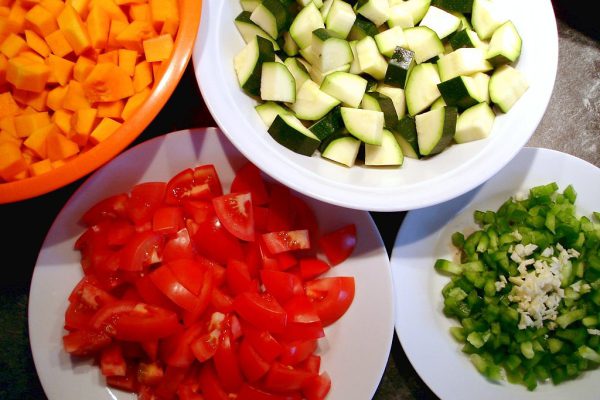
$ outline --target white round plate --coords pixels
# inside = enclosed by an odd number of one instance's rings
[[[145,181],[166,181],[184,168],[211,163],[215,165],[225,190],[229,190],[234,171],[247,161],[216,128],[208,128],[176,132],[147,141],[123,153],[91,176],[73,195],[56,218],[45,240],[38,258],[31,283],[29,307],[29,326],[31,347],[37,371],[49,400],[113,399],[135,399],[133,395],[106,388],[98,367],[87,361],[75,360],[62,350],[63,325],[68,295],[82,276],[79,253],[72,248],[84,228],[77,221],[88,208],[105,197],[130,190],[133,185]],[[323,231],[337,228],[346,223],[355,222],[359,241],[354,253],[347,261],[330,270],[331,275],[355,276],[356,292],[353,304],[341,319],[326,329],[326,339],[320,343],[322,354],[322,369],[328,371],[332,379],[332,388],[328,399],[370,398],[378,386],[387,362],[393,335],[393,294],[389,260],[377,228],[367,212],[345,209],[306,198],[316,214]]]
[[[598,398],[598,382],[600,371],[587,372],[579,379],[554,386],[550,383],[541,384],[534,392],[528,392],[525,387],[505,382],[494,384],[479,374],[447,330],[457,322],[444,316],[441,290],[450,279],[435,272],[433,266],[437,258],[452,259],[451,234],[457,231],[466,232],[478,229],[473,220],[473,211],[478,210],[497,210],[502,203],[511,196],[526,192],[533,186],[556,182],[561,191],[571,183],[578,193],[576,204],[579,214],[589,216],[600,208],[600,169],[576,157],[552,150],[536,148],[524,148],[505,168],[481,186],[457,198],[439,205],[409,212],[404,220],[395,242],[391,261],[396,300],[396,332],[404,350],[415,369],[428,386],[443,400],[495,400],[518,399],[561,400],[571,398],[582,400]]]
[[[515,67],[525,75],[530,87],[508,113],[497,117],[491,134],[487,139],[451,146],[440,154],[425,160],[406,159],[402,168],[342,167],[318,156],[307,157],[294,153],[275,142],[268,133],[264,124],[254,109],[257,103],[240,89],[233,65],[234,56],[243,48],[244,42],[234,24],[234,19],[241,11],[239,0],[204,0],[200,27],[192,56],[197,80],[204,99],[215,120],[232,142],[250,160],[275,179],[300,192],[326,202],[351,208],[374,211],[404,211],[441,203],[464,193],[485,181],[507,164],[527,142],[542,118],[553,90],[558,60],[558,37],[552,5],[549,0],[495,0],[505,8],[523,39],[522,53]]]

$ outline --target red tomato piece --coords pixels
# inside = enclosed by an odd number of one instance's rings
[[[254,218],[251,194],[248,192],[244,193],[232,193],[213,198],[212,201],[216,215],[227,230],[236,237],[242,240],[249,241],[253,241],[255,236],[254,227]]]
[[[254,206],[253,210],[255,229],[255,231],[262,233],[268,232],[269,209],[265,207]]]
[[[185,311],[183,316],[184,324],[188,326],[196,321],[204,312],[210,303],[211,299],[211,294],[213,290],[214,286],[214,280],[212,272],[209,270],[207,270],[202,281],[202,285],[199,293],[197,299],[197,303],[194,309],[190,311]]]
[[[200,180],[196,181],[194,177],[194,170],[190,168],[182,171],[169,180],[166,186],[165,204],[176,205],[183,200],[203,200],[210,199],[212,195],[211,189],[209,184]]]
[[[276,392],[282,392],[300,390],[307,383],[309,379],[315,376],[313,373],[300,369],[298,369],[276,362],[271,367],[266,376],[264,383],[265,389]]]
[[[206,324],[202,322],[198,322],[185,329],[178,332],[173,335],[166,338],[160,343],[159,352],[159,356],[164,362],[170,366],[181,368],[186,368],[190,366],[195,359],[195,357],[191,349],[191,344],[206,331]]]
[[[126,217],[126,208],[129,197],[127,194],[122,193],[122,194],[113,195],[98,202],[87,211],[84,214],[81,219],[81,222],[87,226],[91,226],[96,224],[105,219]]]
[[[158,350],[159,341],[160,340],[157,339],[153,340],[146,340],[139,343],[147,357],[151,360],[157,360]]]
[[[72,291],[68,298],[69,302],[77,305],[80,309],[83,308],[95,311],[101,307],[112,302],[116,301],[116,298],[104,290],[99,287],[100,283],[94,276],[88,275],[83,277]]]
[[[291,198],[290,189],[282,185],[274,183],[270,185],[270,194],[269,209],[267,225],[267,231],[271,232],[291,230],[293,225],[293,216],[291,210]]]
[[[152,281],[151,276],[146,274],[133,282],[140,296],[146,303],[158,306],[164,308],[172,310],[178,310],[177,305],[173,303],[170,299],[161,292]]]
[[[168,364],[164,370],[164,377],[156,388],[155,391],[156,396],[156,400],[163,399],[173,399],[176,393],[178,388],[182,383],[186,377],[188,373],[189,369],[188,367],[176,367]]]
[[[69,333],[63,337],[63,346],[66,352],[74,356],[87,356],[97,354],[102,349],[110,344],[112,340],[109,336],[101,332],[89,330],[78,330]]]
[[[206,273],[207,275],[208,270],[204,264],[192,259],[177,259],[179,260],[174,260],[166,264],[173,273],[175,277],[184,287],[197,296],[204,284]]]
[[[182,228],[177,232],[175,236],[166,241],[162,254],[162,258],[164,262],[168,262],[172,260],[183,259],[191,259],[195,257],[196,253],[192,245],[189,232],[186,228]]]
[[[283,351],[280,358],[280,362],[286,365],[294,366],[302,362],[315,352],[317,348],[317,340],[305,340],[304,342],[303,340],[286,343],[283,344]]]
[[[247,291],[256,292],[258,291],[258,283],[250,277],[249,269],[246,263],[236,260],[230,260],[227,265],[226,272],[225,271],[226,277],[227,285],[234,296]]]
[[[200,373],[199,378],[200,387],[203,395],[208,400],[230,400],[228,395],[223,388],[217,378],[213,365],[210,363],[205,363]]]
[[[337,265],[346,260],[352,253],[356,245],[356,228],[354,224],[350,224],[330,232],[321,236],[318,243],[320,247],[323,251],[329,262],[333,266]]]
[[[167,206],[162,206],[155,210],[152,221],[152,228],[154,232],[166,235],[178,232],[184,226],[183,213],[181,207]]]
[[[260,274],[262,282],[265,287],[266,291],[270,293],[282,305],[296,295],[303,294],[304,292],[302,282],[298,276],[292,273],[274,270],[263,269]]]
[[[311,324],[311,323],[320,322],[320,318],[310,299],[302,293],[295,296],[285,303],[284,308],[288,316],[288,323]]]
[[[268,203],[269,197],[264,181],[261,175],[261,171],[253,164],[251,162],[247,162],[246,164],[237,170],[233,181],[232,182],[230,192],[235,193],[250,192],[252,196],[252,202],[256,205],[263,205]]]
[[[220,289],[215,287],[211,293],[211,299],[210,301],[212,306],[218,311],[224,313],[228,313],[233,311],[233,298],[225,293]]]
[[[236,392],[243,383],[243,379],[241,371],[236,348],[234,348],[234,344],[230,333],[228,330],[224,330],[221,336],[218,348],[213,357],[213,360],[218,379],[224,389],[229,392]]]
[[[163,182],[146,182],[135,185],[131,191],[130,197],[127,203],[127,214],[132,222],[136,225],[141,225],[152,221],[153,214],[157,208],[161,205],[165,195],[166,184]]]
[[[101,371],[104,376],[125,376],[127,371],[127,365],[123,355],[122,347],[118,344],[114,343],[107,347],[102,350],[100,357],[100,367]]]
[[[313,302],[314,307],[324,326],[328,326],[340,318],[349,308],[353,300],[355,292],[355,282],[353,277],[330,277],[326,278],[319,278],[305,283],[305,290],[307,295]]]
[[[150,273],[150,277],[155,286],[174,303],[183,309],[192,312],[199,306],[199,299],[179,281],[171,269],[167,265],[163,265]]]
[[[270,367],[270,363],[265,360],[260,356],[247,339],[241,341],[239,348],[239,362],[241,370],[243,374],[249,382],[254,382],[258,380],[267,373]]]
[[[236,400],[301,400],[302,398],[299,392],[289,392],[285,394],[276,394],[264,391],[246,383],[239,389]]]
[[[292,341],[299,340],[309,340],[318,339],[324,337],[325,333],[323,327],[324,326],[322,322],[318,321],[313,323],[305,323],[289,322],[287,325],[285,330],[277,336],[282,340]]]
[[[236,296],[233,303],[234,309],[241,317],[257,327],[263,328],[273,332],[280,332],[284,330],[287,322],[287,315],[285,311],[272,295],[267,293],[263,294],[259,294],[254,292],[245,292]]]
[[[269,331],[262,329],[255,328],[255,327],[246,325],[243,329],[245,337],[261,357],[266,361],[270,363],[274,361],[282,353],[283,349],[282,345],[273,337]]]
[[[178,387],[177,392],[178,400],[203,400],[205,399],[202,395],[197,393],[188,385],[183,385],[183,384]]]
[[[106,236],[107,244],[112,247],[120,247],[124,245],[128,242],[135,232],[135,228],[130,222],[125,219],[121,218],[115,218],[114,221],[110,221],[107,230]]]
[[[215,329],[200,336],[191,343],[191,350],[194,355],[198,361],[203,362],[208,360],[213,357],[216,352],[219,345],[221,334],[222,333],[220,329]]]
[[[226,264],[228,260],[232,259],[243,260],[244,256],[243,250],[240,241],[226,230],[216,216],[212,216],[206,221],[197,225],[196,232],[191,236],[199,253],[208,258],[222,264]]]
[[[261,235],[261,238],[267,249],[270,253],[274,255],[285,252],[296,250],[310,249],[310,242],[308,230],[296,230],[294,231],[285,231],[271,232]]]
[[[315,354],[311,354],[303,361],[298,365],[298,367],[313,373],[318,374],[320,369],[321,358],[320,356]]]
[[[299,265],[300,275],[303,280],[310,280],[315,278],[319,276],[328,271],[331,267],[324,261],[317,258],[304,258],[299,261]]]
[[[144,362],[139,362],[137,369],[137,381],[141,384],[151,386],[155,386],[161,383],[163,379],[165,374],[162,366],[157,362],[146,363]]]
[[[121,390],[134,393],[138,391],[139,385],[137,381],[135,372],[132,368],[128,368],[125,376],[107,376],[106,381],[108,386]]]
[[[190,218],[197,223],[201,223],[207,220],[210,216],[214,215],[214,208],[211,201],[187,200],[182,202],[185,217]]]
[[[120,251],[120,269],[127,271],[142,271],[147,266],[153,263],[159,262],[161,258],[160,253],[163,241],[161,236],[151,231],[136,233],[131,239]]]
[[[193,172],[194,176],[194,181],[196,184],[200,183],[204,183],[209,185],[210,190],[213,196],[219,196],[223,194],[222,186],[218,175],[215,168],[213,164],[207,164],[196,167]]]
[[[310,378],[302,389],[302,393],[303,393],[307,400],[324,400],[329,392],[331,387],[331,381],[330,377],[326,371],[321,374]]]
[[[64,328],[69,331],[85,329],[88,327],[90,321],[93,316],[94,312],[93,311],[83,307],[78,307],[78,305],[74,303],[70,303],[65,313],[65,323]]]

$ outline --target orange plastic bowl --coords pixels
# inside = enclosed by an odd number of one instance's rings
[[[20,180],[0,184],[0,204],[10,203],[35,197],[49,192],[71,183],[95,170],[116,156],[141,134],[163,107],[175,89],[185,70],[193,49],[201,17],[202,0],[180,0],[180,25],[175,41],[171,61],[162,67],[161,77],[154,86],[150,96],[134,115],[107,139],[58,168],[41,175]]]

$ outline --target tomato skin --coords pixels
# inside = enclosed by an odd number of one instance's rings
[[[302,198],[295,196],[291,196],[291,206],[294,219],[292,229],[308,229],[312,241],[316,238],[319,231],[319,226],[318,221],[314,213],[310,207]]]
[[[177,305],[173,303],[170,299],[161,292],[152,281],[150,275],[146,274],[135,280],[134,284],[140,296],[144,302],[158,306],[164,308],[172,310],[177,310]]]
[[[178,207],[168,206],[161,206],[156,209],[152,218],[152,229],[154,232],[166,235],[178,232],[182,228],[184,223],[182,210]]]
[[[212,201],[216,215],[224,226],[231,234],[240,239],[246,241],[253,241],[255,237],[254,224],[254,218],[251,194],[248,192],[244,193],[233,193],[213,198]]]
[[[297,392],[289,392],[284,395],[271,393],[261,390],[248,384],[244,384],[240,389],[237,395],[237,400],[300,400],[302,399],[301,395]]]
[[[225,271],[227,285],[231,292],[234,296],[247,291],[254,292],[258,292],[258,283],[250,277],[249,269],[246,263],[236,260],[230,260],[227,265],[226,272]]]
[[[233,193],[250,192],[252,197],[253,204],[258,205],[268,204],[269,198],[266,187],[261,175],[261,171],[253,164],[248,162],[237,170],[231,185],[231,192]]]
[[[316,323],[321,321],[316,309],[313,304],[305,294],[301,293],[296,295],[284,304],[284,308],[288,316],[288,323],[307,324]]]
[[[321,358],[320,356],[315,354],[310,354],[306,359],[299,363],[298,367],[315,374],[318,374],[320,369]]]
[[[63,346],[66,352],[74,356],[87,356],[96,354],[102,349],[110,344],[112,340],[109,336],[104,333],[91,330],[77,330],[66,334],[68,335],[63,336]]]
[[[200,387],[204,396],[205,396],[206,400],[229,400],[229,397],[217,379],[216,374],[213,367],[211,363],[206,363],[202,369],[200,373],[199,378]]]
[[[165,194],[166,184],[163,182],[145,182],[136,185],[132,188],[126,210],[127,214],[132,222],[138,226],[151,222],[155,210],[159,207],[163,200]]]
[[[178,205],[181,201],[194,200],[204,200],[209,199],[214,195],[221,195],[217,193],[220,189],[220,182],[216,194],[208,181],[200,176],[199,179],[196,179],[195,169],[188,168],[180,172],[167,182],[166,189],[165,203],[171,205]]]
[[[183,309],[189,311],[194,311],[199,304],[198,297],[188,290],[176,277],[168,265],[163,265],[150,273],[150,279],[158,289],[174,303]]]
[[[281,271],[263,269],[260,274],[262,282],[267,292],[271,294],[282,305],[296,295],[303,294],[304,292],[302,282],[298,276],[294,274]]]
[[[91,226],[96,224],[105,219],[114,218],[121,218],[126,217],[126,207],[129,197],[127,194],[122,193],[108,197],[98,202],[85,212],[80,221],[87,226]]]
[[[356,227],[354,224],[350,224],[325,234],[320,237],[318,242],[320,247],[323,251],[329,262],[333,266],[337,265],[346,260],[351,255],[355,248],[357,239],[356,234]]]
[[[192,245],[190,236],[187,228],[182,228],[173,236],[168,239],[165,244],[163,249],[162,258],[164,262],[181,259],[193,259],[196,254],[194,247]]]
[[[128,368],[125,376],[107,376],[106,379],[108,386],[129,392],[137,392],[139,386],[133,369]]]
[[[192,364],[195,359],[195,357],[191,349],[191,344],[206,331],[205,324],[201,322],[197,322],[191,326],[176,333],[168,337],[160,343],[159,350],[159,356],[167,365],[180,368],[187,368]]]
[[[116,218],[108,224],[106,236],[107,238],[107,245],[111,247],[118,248],[128,243],[130,239],[135,232],[135,228],[130,222],[125,219],[121,218]]]
[[[191,237],[199,253],[210,259],[215,261],[220,264],[226,264],[228,260],[232,259],[243,260],[244,256],[243,250],[240,242],[223,227],[216,216],[212,216],[202,223],[198,224],[196,233]]]
[[[302,388],[310,378],[316,376],[308,371],[291,367],[278,362],[275,362],[271,367],[266,376],[264,383],[265,389],[276,392],[282,392],[298,390],[302,389]]]
[[[254,382],[258,380],[268,372],[271,364],[262,358],[253,347],[247,339],[243,339],[240,344],[238,355],[241,370],[247,381]]]
[[[225,293],[219,288],[215,287],[211,293],[211,297],[210,302],[213,307],[218,311],[224,313],[228,313],[233,311],[233,298]]]
[[[121,347],[118,344],[114,343],[106,347],[102,351],[100,357],[100,367],[101,371],[104,376],[125,376],[127,371],[127,365],[125,361]]]
[[[295,230],[293,231],[279,231],[266,233],[261,235],[261,239],[270,253],[274,255],[294,250],[304,250],[310,248],[310,239],[308,234],[308,230]]]
[[[207,268],[202,264],[192,259],[177,259],[165,264],[173,273],[177,281],[181,283],[185,288],[197,297],[202,288],[207,272]]]
[[[183,209],[185,213],[185,215],[193,220],[197,223],[201,223],[207,220],[210,216],[214,215],[214,209],[210,201],[191,200],[187,200],[182,202]]]
[[[331,381],[330,377],[327,372],[323,372],[322,374],[309,378],[302,390],[303,395],[305,396],[307,400],[324,400],[329,392],[331,387]]]
[[[302,340],[289,342],[283,344],[283,351],[279,361],[283,364],[293,366],[297,365],[305,360],[316,351],[317,347],[317,340],[313,339],[304,341]]]
[[[279,357],[283,350],[283,346],[273,336],[269,331],[245,325],[243,329],[245,336],[245,340],[248,340],[249,342],[262,359],[270,363],[271,363],[278,357]]]
[[[120,269],[127,271],[142,271],[147,266],[154,262],[160,260],[159,251],[162,247],[162,237],[154,232],[146,231],[147,232],[136,233],[132,238],[120,251]]]
[[[213,360],[217,376],[220,383],[224,390],[228,392],[236,392],[242,384],[244,380],[243,379],[237,354],[230,332],[227,330],[223,330],[218,347],[213,357]]]
[[[164,376],[164,371],[162,366],[157,362],[148,363],[140,362],[137,369],[137,380],[141,385],[155,386],[159,384],[163,380]]]
[[[194,183],[203,183],[208,184],[211,192],[213,196],[219,196],[223,194],[222,186],[218,175],[215,168],[213,164],[207,164],[196,167],[193,171],[194,179]]]
[[[284,330],[287,322],[287,315],[285,311],[277,301],[272,296],[267,293],[262,295],[254,292],[245,292],[236,296],[233,303],[234,309],[242,318],[254,325],[268,330],[274,332],[280,332]]]
[[[300,276],[301,276],[303,280],[310,280],[315,278],[319,276],[328,271],[331,267],[324,261],[317,258],[304,258],[299,261]]]
[[[329,277],[325,278],[319,278],[305,283],[305,289],[308,297],[312,299],[315,310],[319,316],[324,326],[328,326],[340,318],[348,309],[353,301],[355,292],[355,283],[353,277]]]

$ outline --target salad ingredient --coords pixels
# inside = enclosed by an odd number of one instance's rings
[[[263,180],[260,171],[250,162],[238,169],[232,184],[232,192],[224,194],[219,177],[213,165],[203,165],[183,170],[167,182],[146,182],[135,185],[129,193],[116,194],[100,201],[83,214],[81,221],[86,229],[74,245],[81,254],[81,264],[84,275],[69,296],[65,319],[64,350],[75,357],[95,357],[109,387],[137,393],[139,399],[152,398],[279,398],[283,391],[294,398],[323,399],[331,388],[331,377],[321,369],[317,340],[325,336],[324,328],[341,318],[351,306],[355,294],[354,277],[322,277],[332,266],[341,263],[351,254],[356,242],[356,227],[352,224],[323,234],[319,231],[317,219],[308,205],[283,186]],[[329,262],[315,256],[322,249]]]
[[[555,384],[577,377],[586,371],[597,367],[599,363],[600,337],[597,330],[599,305],[600,263],[600,225],[587,217],[577,215],[575,206],[576,192],[571,185],[560,192],[555,182],[531,188],[528,194],[515,196],[505,201],[497,211],[475,211],[474,219],[480,228],[467,236],[457,232],[452,235],[452,243],[460,252],[460,261],[438,259],[435,264],[436,271],[451,276],[451,281],[443,288],[444,312],[448,317],[456,318],[460,324],[450,329],[453,337],[463,344],[462,350],[468,355],[478,371],[491,380],[501,380],[504,373],[510,382],[523,384],[530,390],[534,390],[539,382],[550,380]]]

